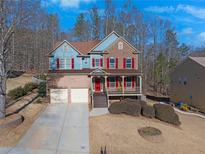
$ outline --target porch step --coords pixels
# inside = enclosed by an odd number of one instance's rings
[[[108,106],[106,94],[102,93],[97,93],[96,95],[95,93],[93,97],[94,101],[94,108],[104,108]]]

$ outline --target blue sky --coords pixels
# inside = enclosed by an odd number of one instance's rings
[[[205,44],[205,0],[132,0],[132,3],[142,12],[147,16],[160,16],[161,18],[170,20],[178,34],[178,38],[181,43],[183,42],[195,46],[200,46]],[[103,12],[105,5],[103,0],[47,0],[44,4],[45,8],[51,13],[57,13],[59,16],[61,31],[66,31],[74,26],[75,20],[79,13],[83,12],[87,12],[93,5],[97,6]],[[125,0],[113,0],[116,9],[120,9],[124,1]]]

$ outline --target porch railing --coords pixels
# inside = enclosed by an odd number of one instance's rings
[[[121,87],[115,88],[117,87],[109,87],[107,90],[108,94],[124,94],[122,93],[127,94],[136,94],[140,93],[140,87],[136,87],[132,88],[133,87],[125,87],[123,92],[123,88]]]

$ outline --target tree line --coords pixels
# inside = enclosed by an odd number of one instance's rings
[[[0,0],[0,103],[0,118],[4,115],[6,88],[6,81],[9,71],[12,70],[32,72],[32,71],[42,73],[48,70],[48,54],[54,47],[57,42],[67,39],[70,41],[84,41],[104,38],[107,35],[114,30],[141,51],[141,59],[140,66],[143,72],[144,89],[158,92],[166,95],[168,94],[169,74],[190,52],[190,47],[185,44],[180,44],[177,38],[177,34],[170,21],[161,18],[156,16],[149,15],[145,15],[135,6],[131,2],[131,0],[127,0],[123,3],[121,8],[116,9],[112,0],[105,0],[105,6],[104,10],[100,9],[96,6],[92,6],[87,12],[82,12],[77,16],[74,27],[66,32],[61,32],[59,22],[59,18],[57,14],[48,13],[42,5],[42,0]]]
[[[96,6],[93,6],[88,12],[84,13],[80,13],[76,20],[74,28],[69,31],[70,37],[73,40],[77,40],[84,41],[94,39],[101,39],[107,35],[114,30],[119,34],[125,38],[131,43],[139,50],[141,51],[141,68],[143,72],[144,78],[144,89],[148,89],[154,91],[167,95],[168,93],[169,78],[169,74],[176,66],[181,61],[188,55],[190,51],[190,47],[185,44],[180,44],[177,38],[177,34],[175,30],[170,21],[166,20],[156,16],[145,16],[137,7],[132,4],[130,0],[125,1],[122,5],[121,9],[116,9],[112,0],[105,0],[105,8],[103,12],[99,10]]]

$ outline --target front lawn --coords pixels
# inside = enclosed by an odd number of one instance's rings
[[[187,153],[195,153],[193,154],[205,153],[205,132],[204,134],[205,126],[205,120],[198,117],[183,115],[179,114],[180,119],[181,123],[180,127],[165,123],[160,121],[156,119],[150,119],[142,117],[134,117],[122,114],[116,115],[109,114],[103,116],[95,117],[91,117],[89,121],[90,123],[90,150],[92,154],[100,153],[101,146],[106,146],[107,150],[107,153],[115,154],[138,154],[136,153],[145,154],[160,154],[164,153],[168,154]],[[162,134],[161,135],[160,139],[157,139],[157,142],[153,142],[153,140],[148,140],[139,135],[138,130],[139,129],[147,126],[154,127],[160,130]]]

